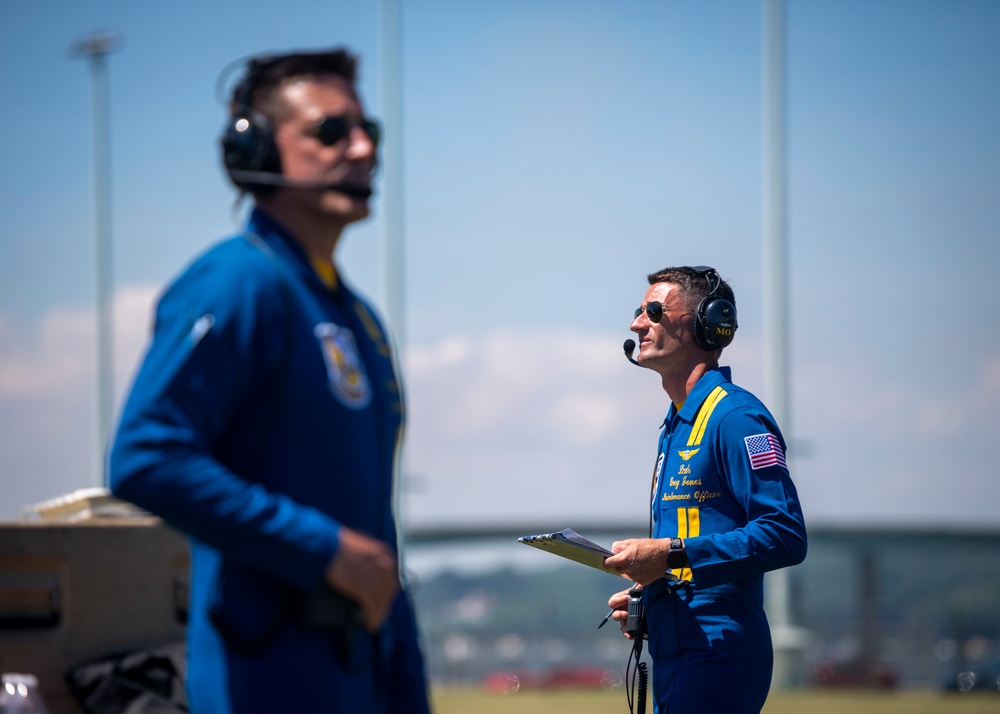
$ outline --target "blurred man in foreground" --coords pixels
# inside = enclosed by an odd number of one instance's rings
[[[411,604],[399,583],[391,502],[394,454],[402,432],[402,398],[386,333],[367,304],[346,285],[334,264],[334,252],[346,226],[367,216],[380,127],[366,116],[355,87],[356,57],[339,49],[260,57],[250,60],[232,95],[231,113],[222,138],[223,161],[235,186],[252,194],[255,206],[243,231],[202,254],[168,289],[158,304],[153,340],[125,406],[110,457],[110,479],[115,495],[139,504],[192,537],[192,572],[188,643],[188,692],[193,713],[258,712],[414,713],[428,712],[424,670]]]

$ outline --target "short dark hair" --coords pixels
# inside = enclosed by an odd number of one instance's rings
[[[343,47],[322,51],[261,55],[250,59],[247,63],[243,76],[233,89],[230,102],[230,114],[236,117],[244,107],[253,109],[265,117],[273,125],[280,117],[283,107],[278,96],[278,90],[290,81],[303,78],[310,79],[328,76],[342,77],[353,85],[357,77],[358,58]]]
[[[712,285],[705,270],[686,266],[668,267],[650,274],[646,277],[650,285],[663,282],[678,285],[684,298],[685,305],[688,309],[695,310],[703,299],[712,292]],[[735,298],[732,288],[718,275],[719,283],[714,293],[730,302],[735,307]]]

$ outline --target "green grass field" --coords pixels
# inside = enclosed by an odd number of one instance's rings
[[[998,714],[1000,710],[1000,693],[950,694],[931,692],[812,691],[772,694],[763,710],[764,714]],[[448,689],[434,689],[433,700],[435,714],[572,714],[627,714],[628,708],[624,691],[620,689],[610,691],[586,690],[529,691],[506,695],[489,692],[481,689]],[[645,714],[651,714],[652,706],[648,703]]]

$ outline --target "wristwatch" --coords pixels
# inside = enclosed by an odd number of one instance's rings
[[[671,538],[669,550],[667,554],[667,565],[668,569],[688,567],[689,563],[685,550],[683,540],[679,538]]]

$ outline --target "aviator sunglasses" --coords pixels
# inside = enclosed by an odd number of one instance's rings
[[[634,318],[638,318],[644,311],[648,319],[653,323],[660,323],[663,317],[664,312],[673,311],[669,308],[665,308],[659,301],[652,301],[646,304],[645,308],[641,307],[637,308],[634,313]]]
[[[361,127],[371,142],[377,147],[381,137],[381,128],[377,121],[371,118],[353,119],[342,116],[330,116],[318,121],[306,131],[307,135],[313,136],[321,143],[327,146],[332,146],[346,139],[354,127]]]

